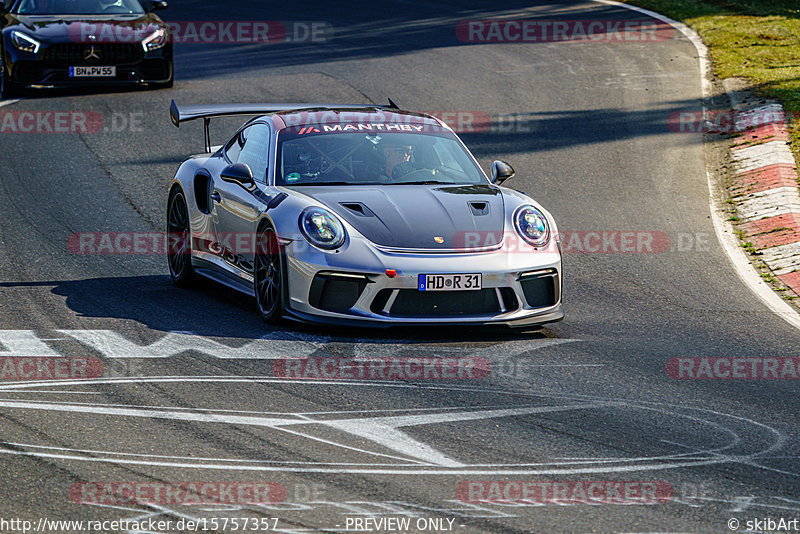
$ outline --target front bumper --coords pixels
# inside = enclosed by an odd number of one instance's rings
[[[109,44],[102,59],[97,61],[97,66],[116,66],[116,75],[112,77],[69,77],[70,66],[90,66],[94,65],[83,60],[80,55],[81,45],[71,44],[45,46],[37,55],[23,53],[11,54],[7,52],[5,64],[10,81],[18,86],[33,88],[62,88],[84,86],[124,86],[165,83],[170,81],[173,76],[172,45],[168,44],[162,49],[145,53],[125,51],[120,46],[112,49]],[[135,49],[135,45],[125,45],[129,47]]]
[[[321,251],[302,241],[289,242],[285,247],[288,288],[287,316],[302,321],[348,325],[377,326],[436,324],[496,324],[512,326],[529,326],[562,320],[564,315],[561,299],[561,256],[555,243],[546,250],[522,252],[510,251],[504,248],[488,252],[470,253],[419,253],[391,252],[380,249],[365,240],[353,240],[339,253]],[[479,272],[482,276],[482,289],[477,291],[418,291],[418,274],[462,274]],[[387,269],[397,272],[393,278],[387,275]]]

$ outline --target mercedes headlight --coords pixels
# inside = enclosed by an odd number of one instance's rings
[[[10,34],[11,42],[21,51],[37,54],[42,43],[23,33],[18,31],[12,31]]]
[[[326,209],[318,207],[308,207],[300,214],[299,225],[300,229],[305,238],[313,245],[322,249],[331,250],[341,247],[345,240],[346,235],[345,230],[341,223],[335,215]]]
[[[154,50],[161,48],[166,45],[167,39],[167,33],[164,28],[160,28],[152,33],[142,41],[142,45],[145,51],[146,52]]]
[[[545,216],[536,208],[529,205],[519,207],[514,216],[514,222],[517,233],[528,243],[536,247],[546,246],[550,238],[550,230]]]

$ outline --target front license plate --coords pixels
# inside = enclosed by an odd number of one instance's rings
[[[418,277],[418,287],[419,291],[446,291],[469,290],[480,290],[482,287],[482,274],[420,274]]]
[[[75,66],[73,67],[69,67],[69,77],[116,77],[116,66]]]

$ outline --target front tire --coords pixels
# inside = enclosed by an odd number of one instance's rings
[[[171,279],[176,286],[184,288],[190,286],[194,279],[194,271],[191,261],[191,235],[187,205],[184,195],[179,189],[175,189],[170,195],[168,203],[167,216],[167,256]]]
[[[271,324],[276,324],[282,317],[284,310],[283,296],[285,281],[282,253],[275,230],[270,226],[260,231],[257,236],[254,266],[254,290],[258,312],[264,321]]]
[[[20,86],[11,81],[6,71],[4,50],[0,50],[0,95],[2,98],[11,99],[20,96],[21,92]]]
[[[158,83],[152,83],[149,87],[156,90],[172,88],[174,84],[174,68],[172,60],[170,60],[169,65],[169,77],[167,81]]]
[[[171,77],[168,81],[160,83],[155,83],[150,86],[153,89],[158,90],[172,88],[174,84],[174,79],[175,78]]]

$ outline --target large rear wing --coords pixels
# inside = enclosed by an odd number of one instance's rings
[[[170,117],[173,124],[178,128],[181,123],[202,118],[204,123],[204,135],[205,149],[207,153],[211,153],[210,126],[210,118],[244,115],[261,115],[278,112],[308,110],[354,110],[383,109],[400,109],[390,98],[388,105],[355,104],[324,104],[302,103],[256,103],[193,105],[179,107],[173,98],[170,105]]]

